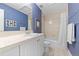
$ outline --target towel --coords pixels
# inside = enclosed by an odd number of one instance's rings
[[[70,44],[72,44],[72,42],[75,42],[75,27],[73,23],[69,23],[71,24],[68,24],[67,33],[67,42]]]
[[[68,24],[67,33],[67,42],[70,44],[72,44],[72,24]]]
[[[76,25],[72,24],[72,42],[75,42],[75,26]]]

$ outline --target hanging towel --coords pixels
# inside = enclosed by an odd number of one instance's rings
[[[67,42],[70,44],[72,44],[72,42],[75,42],[75,29],[74,31],[75,27],[73,23],[69,23],[71,24],[68,24],[67,35]]]
[[[70,44],[72,44],[72,24],[68,24],[67,33],[67,42]]]
[[[75,42],[75,26],[76,25],[72,24],[72,42]]]

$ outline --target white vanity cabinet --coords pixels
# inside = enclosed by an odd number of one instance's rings
[[[23,56],[42,56],[44,51],[43,40],[43,38],[41,37],[37,37],[39,38],[34,38],[25,42],[23,42],[23,43],[20,47],[20,55]]]
[[[30,40],[29,40],[25,42],[22,43],[20,47],[20,55],[23,56],[32,56],[36,55],[36,51],[35,53],[36,49],[36,40],[32,39]]]
[[[36,38],[36,44],[37,42],[36,47],[36,51],[38,56],[42,56],[44,52],[44,43],[43,39],[44,41],[43,37],[39,37],[41,38]]]
[[[0,49],[0,56],[19,56],[19,46],[11,46],[7,47]]]
[[[42,35],[38,35],[38,36],[31,36],[31,35],[30,36],[27,36],[28,35],[24,36],[24,35],[15,36],[15,37],[13,36],[13,37],[8,37],[8,39],[5,39],[3,38],[3,40],[0,41],[0,56],[42,56],[44,52],[43,39],[45,38]],[[8,40],[6,41],[6,40]],[[7,42],[9,42],[7,43]],[[27,37],[26,36],[27,36]],[[12,38],[12,39],[11,39]]]

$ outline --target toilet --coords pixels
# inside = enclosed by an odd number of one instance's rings
[[[53,38],[45,38],[44,41],[44,51],[45,49],[44,54],[47,55],[48,55],[50,49],[52,49],[52,51],[55,47],[59,47],[59,45],[58,41],[57,41]]]
[[[52,38],[45,38],[44,41],[44,45],[45,47],[48,46],[52,46],[50,47],[57,46],[58,46],[59,43],[56,39]]]

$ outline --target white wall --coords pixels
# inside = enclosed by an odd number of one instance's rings
[[[44,23],[45,21],[44,25],[45,23],[44,29],[45,27],[45,36],[48,37],[52,37],[57,39],[58,38],[59,30],[59,28],[60,22],[59,17],[60,19],[59,14],[52,14],[50,15],[46,15],[45,18]]]
[[[58,13],[53,13],[54,11],[53,12],[51,11],[51,14],[45,14],[45,15],[43,15],[43,19],[42,19],[43,22],[42,22],[42,27],[43,29],[42,28],[43,32],[45,34],[46,37],[52,37],[55,38],[56,40],[60,40],[62,37],[63,34],[62,35],[60,31],[62,30],[62,28],[60,28],[61,27],[61,14],[65,13],[67,15],[68,12],[68,4],[67,5],[65,5],[65,9],[62,11]],[[66,41],[66,34],[64,34],[63,39],[61,41],[63,41],[64,42],[64,39]],[[65,30],[62,31],[66,33],[66,27],[65,27]],[[52,23],[52,24],[49,24],[49,23]],[[60,35],[61,35],[61,38],[60,38]],[[63,43],[61,42],[61,43]],[[67,18],[67,17],[66,18]],[[67,20],[67,19],[66,19]],[[65,25],[66,26],[66,25]]]

